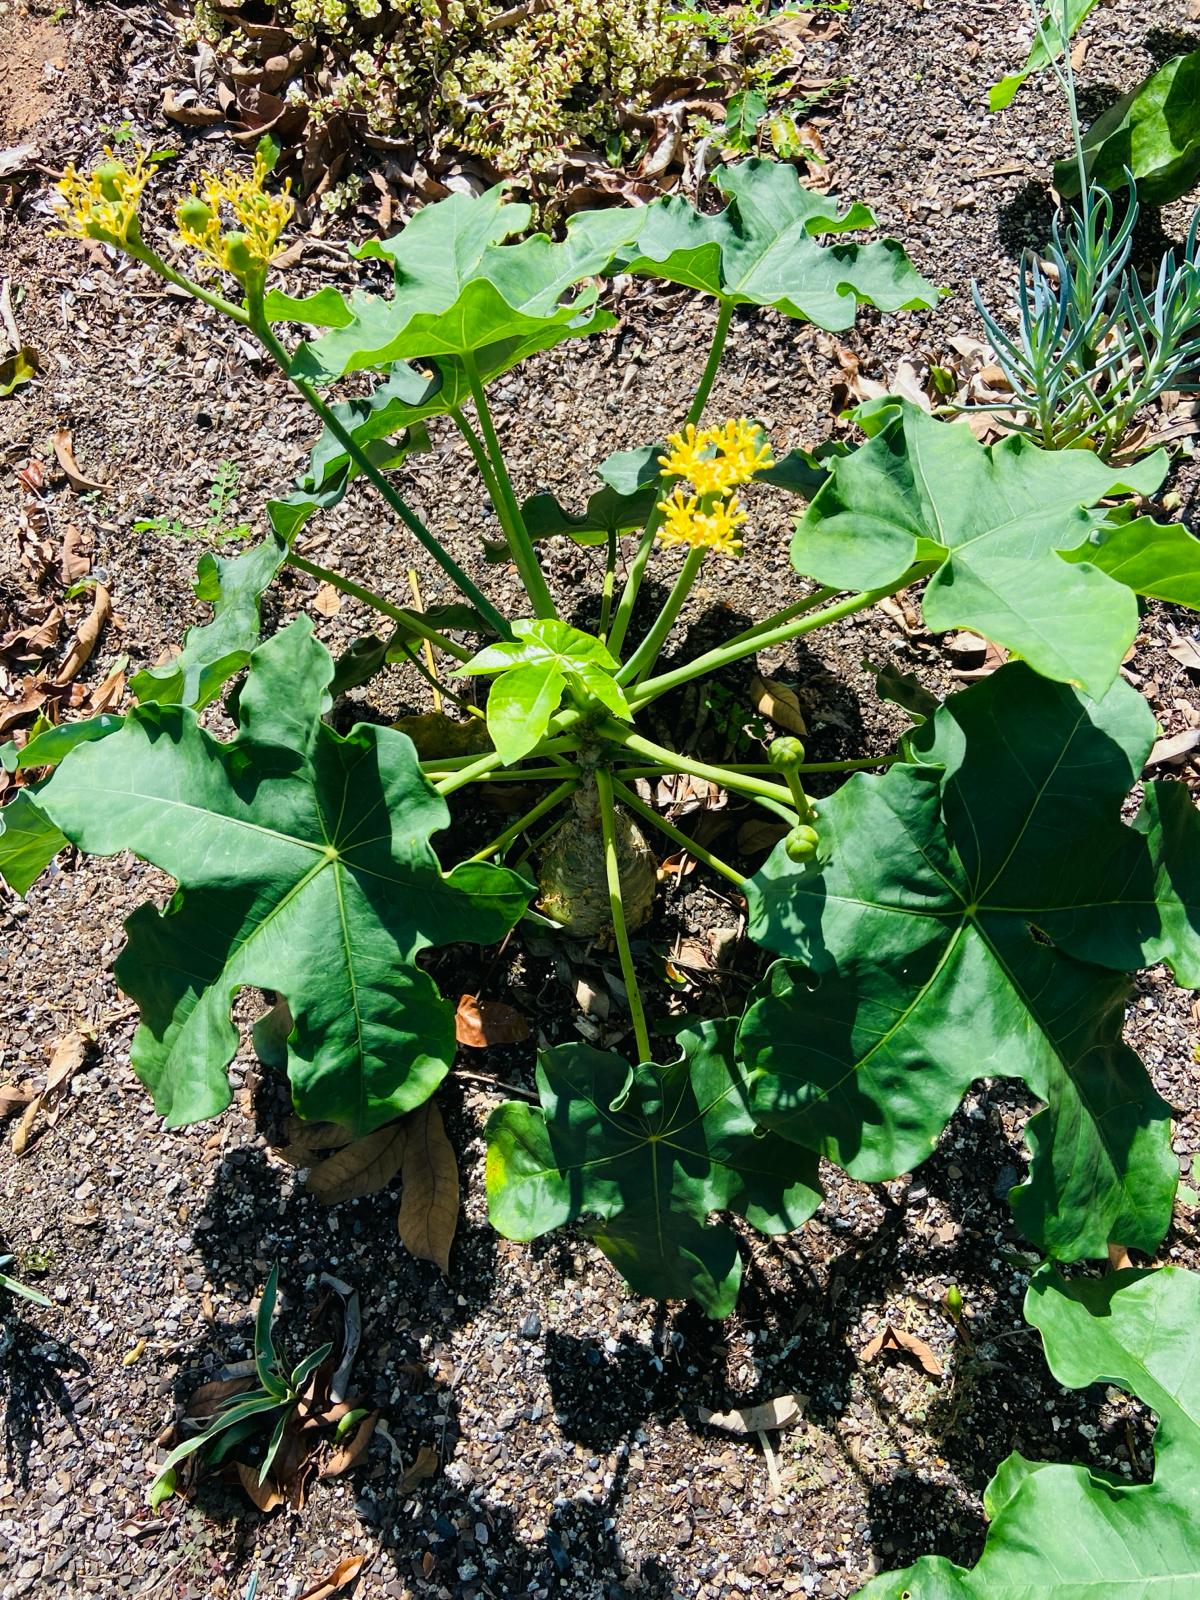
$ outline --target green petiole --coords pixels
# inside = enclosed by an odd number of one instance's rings
[[[576,789],[578,781],[577,769],[575,775],[562,783],[487,845],[467,859],[475,861],[483,861],[497,854],[502,854],[529,826],[555,807]]]
[[[648,1062],[652,1059],[649,1036],[624,915],[615,832],[613,786],[609,773],[598,768],[595,774],[603,839],[610,908],[615,939],[630,1010],[639,1062]]]
[[[685,834],[643,801],[635,792],[617,780],[614,773],[614,792],[627,807],[655,827],[669,839],[700,861],[723,876],[740,889],[746,877]]]

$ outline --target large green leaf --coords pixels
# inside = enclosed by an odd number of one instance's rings
[[[1012,1200],[1022,1227],[1046,1252],[1065,1259],[1103,1255],[1110,1240],[1153,1251],[1168,1225],[1177,1171],[1170,1147],[1169,1112],[1121,1035],[1129,969],[1165,959],[1183,982],[1200,981],[1200,817],[1179,785],[1151,786],[1148,813],[1137,828],[1121,822],[1122,802],[1140,775],[1155,729],[1143,699],[1121,679],[1096,703],[1015,663],[951,699],[909,737],[923,764],[897,764],[881,777],[857,775],[821,806],[819,864],[801,869],[780,846],[747,886],[752,938],[808,968],[779,964],[743,1021],[738,1046],[752,1073],[754,1111],[765,1124],[870,1180],[899,1175],[929,1154],[967,1086],[980,1076],[1020,1077],[1047,1107],[1030,1122],[1031,1172]]]
[[[1157,1417],[1154,1479],[1144,1484],[1081,1466],[1031,1462],[1015,1452],[1004,1461],[983,1495],[990,1526],[982,1557],[970,1572],[941,1557],[925,1557],[905,1570],[876,1577],[859,1594],[859,1600],[1171,1600],[1193,1600],[1200,1592],[1200,1365],[1196,1360],[1197,1329],[1200,1325],[1200,1274],[1170,1267],[1148,1272],[1131,1270],[1066,1283],[1052,1267],[1043,1267],[1032,1279],[1025,1300],[1025,1317],[1041,1334],[1048,1364],[1057,1381],[1075,1390],[1095,1383],[1116,1384],[1142,1400]]]
[[[1147,516],[1122,522],[1104,523],[1091,531],[1086,542],[1063,556],[1071,562],[1087,562],[1141,595],[1200,610],[1200,541],[1180,523],[1159,524]]]
[[[182,652],[159,666],[144,669],[132,678],[130,688],[141,703],[177,703],[201,709],[215,699],[228,679],[244,668],[259,641],[261,621],[260,600],[286,559],[288,545],[274,532],[260,544],[231,558],[207,551],[198,562],[195,596],[214,605],[214,614],[211,622],[187,629]]]
[[[678,1034],[679,1054],[669,1066],[638,1065],[578,1042],[542,1052],[537,1071],[540,1108],[513,1102],[497,1108],[488,1121],[487,1190],[491,1223],[508,1238],[529,1239],[583,1218],[588,1232],[637,1293],[656,1299],[693,1297],[711,1317],[727,1315],[735,1302],[742,1272],[734,1234],[726,1225],[708,1221],[710,1212],[733,1211],[767,1234],[787,1232],[807,1221],[821,1200],[815,1160],[755,1126],[747,1108],[745,1087],[731,1064],[732,1023],[704,1022]]]
[[[506,203],[502,186],[479,196],[457,194],[420,210],[397,236],[365,245],[360,253],[392,261],[396,290],[390,299],[358,291],[348,300],[348,320],[315,342],[300,347],[293,360],[296,373],[325,383],[351,372],[413,358],[473,359],[486,382],[536,351],[614,324],[611,314],[591,311],[597,292],[593,285],[564,300],[575,286],[606,269],[618,245],[630,234],[633,212],[618,208],[576,216],[559,243],[540,233],[513,245],[502,242],[528,227],[530,208]]]
[[[636,230],[617,254],[612,270],[663,278],[717,297],[724,303],[768,306],[835,331],[853,325],[858,304],[867,303],[887,311],[934,306],[938,291],[918,274],[900,245],[889,238],[866,245],[843,243],[821,246],[814,236],[872,227],[874,215],[860,204],[839,215],[837,199],[804,188],[791,165],[753,159],[717,169],[712,180],[732,200],[718,215],[701,214],[682,197],[666,197],[632,213]]]
[[[337,1121],[361,1134],[422,1102],[447,1072],[454,1050],[453,1011],[414,958],[429,944],[499,939],[523,914],[532,887],[511,872],[476,863],[442,874],[428,837],[448,823],[448,808],[422,775],[411,741],[395,730],[359,725],[342,739],[320,720],[332,672],[332,660],[301,617],[254,653],[239,703],[240,732],[229,744],[212,739],[189,708],[168,704],[137,707],[111,737],[75,749],[38,793],[38,805],[67,838],[92,854],[129,849],[173,876],[180,886],[165,913],[144,905],[127,921],[128,944],[116,966],[117,979],[143,1012],[132,1050],[133,1064],[172,1126],[214,1115],[229,1101],[226,1068],[239,1042],[228,1009],[244,986],[273,990],[286,1000],[295,1023],[288,1039],[288,1070],[297,1111],[308,1119]]]
[[[607,536],[643,528],[657,499],[664,492],[659,460],[663,446],[655,445],[611,454],[597,470],[605,486],[591,495],[582,514],[569,513],[552,494],[537,494],[526,500],[521,509],[527,531],[534,540],[566,534],[580,545],[605,544]]]
[[[1126,185],[1128,171],[1133,173],[1139,199],[1150,205],[1166,205],[1191,189],[1200,173],[1200,50],[1171,59],[1108,110],[1089,128],[1082,141],[1088,180],[1110,192]],[[1078,196],[1080,183],[1077,161],[1070,159],[1055,164],[1054,185],[1067,196]]]
[[[1160,484],[1169,464],[1163,451],[1124,469],[1106,466],[1087,450],[1044,452],[1017,435],[985,447],[962,425],[939,422],[908,401],[894,401],[870,419],[875,435],[846,458],[829,458],[830,477],[797,524],[790,553],[796,570],[832,586],[869,589],[896,583],[917,559],[942,560],[923,596],[924,620],[934,632],[967,627],[1010,649],[1047,676],[1078,684],[1091,694],[1102,695],[1115,676],[1138,627],[1136,601],[1126,586],[1092,565],[1064,560],[1064,554],[1085,544],[1098,518],[1085,508],[1104,497],[1122,493],[1150,493]]]
[[[1073,35],[1096,4],[1098,0],[1052,0],[1041,12],[1042,30],[1036,33],[1028,58],[1020,71],[1006,76],[989,90],[989,108],[993,113],[1007,108],[1028,77],[1047,66],[1062,53],[1060,23],[1065,5],[1068,38]],[[1049,41],[1049,51],[1045,41]]]
[[[38,806],[28,789],[19,790],[13,800],[0,809],[0,876],[16,894],[24,895],[60,850],[66,847],[69,842]]]

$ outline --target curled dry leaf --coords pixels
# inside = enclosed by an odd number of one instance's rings
[[[473,995],[465,994],[460,997],[456,1013],[456,1039],[459,1044],[478,1049],[520,1042],[530,1037],[527,1019],[516,1009],[500,1001],[482,1000]]]
[[[95,648],[102,630],[112,611],[110,596],[105,586],[97,584],[92,610],[80,626],[55,679],[55,686],[61,688],[72,682],[89,660]]]
[[[259,1481],[259,1468],[242,1462],[235,1462],[235,1469],[242,1488],[248,1497],[260,1512],[266,1514],[283,1504],[285,1497],[279,1490],[270,1476],[263,1482]]]
[[[1200,743],[1200,728],[1190,728],[1174,735],[1157,740],[1150,751],[1147,761],[1147,767],[1159,765],[1176,765],[1182,763],[1186,758]]]
[[[753,705],[758,712],[790,734],[803,737],[808,731],[797,696],[791,688],[777,680],[756,675],[750,683],[750,693]]]
[[[108,489],[108,484],[89,478],[80,468],[74,455],[72,431],[68,428],[60,427],[55,430],[53,437],[53,447],[55,456],[73,491],[78,494],[101,491]]]
[[[407,1493],[418,1484],[435,1476],[439,1468],[438,1452],[430,1446],[426,1445],[420,1448],[412,1464],[407,1468],[397,1484],[397,1493],[402,1494]]]
[[[407,1136],[405,1121],[391,1123],[347,1145],[311,1169],[306,1182],[307,1189],[328,1206],[356,1197],[376,1192],[386,1186],[400,1169],[404,1159]]]
[[[190,1396],[186,1408],[186,1415],[191,1418],[205,1419],[214,1415],[218,1406],[224,1401],[247,1390],[253,1381],[249,1375],[238,1377],[213,1380],[198,1387]]]
[[[298,1596],[296,1600],[329,1600],[341,1590],[350,1585],[359,1575],[367,1559],[365,1554],[344,1559],[324,1578],[307,1588]]]
[[[1196,642],[1189,638],[1182,636],[1168,647],[1168,654],[1187,670],[1200,672],[1200,646]]]
[[[34,1127],[39,1118],[48,1126],[53,1126],[57,1121],[62,1102],[74,1074],[82,1065],[86,1055],[88,1043],[83,1034],[76,1031],[65,1036],[55,1047],[47,1073],[47,1081],[44,1090],[28,1104],[13,1132],[12,1143],[14,1154],[19,1157],[28,1152]]]
[[[376,1427],[380,1414],[377,1410],[364,1417],[348,1442],[334,1450],[320,1470],[320,1477],[333,1477],[342,1475],[353,1467],[365,1452]]]
[[[33,676],[25,676],[15,698],[10,701],[0,700],[0,736],[4,736],[19,723],[37,711],[44,703],[46,699],[45,691]]]
[[[459,1204],[458,1166],[436,1105],[429,1100],[405,1119],[407,1133],[402,1166],[403,1195],[398,1217],[398,1230],[403,1245],[416,1257],[433,1261],[445,1275],[449,1275],[449,1254],[457,1224]]]
[[[863,1347],[860,1358],[864,1364],[872,1362],[882,1353],[892,1352],[915,1359],[927,1374],[938,1379],[944,1374],[941,1364],[927,1343],[902,1329],[898,1329],[889,1324]]]
[[[86,548],[86,537],[77,525],[68,525],[62,538],[59,575],[62,583],[66,586],[76,583],[91,571],[91,560]]]
[[[352,1142],[354,1134],[342,1125],[328,1121],[308,1120],[292,1115],[285,1120],[283,1129],[285,1143],[278,1153],[294,1166],[312,1166],[318,1151],[340,1149]]]
[[[0,1086],[0,1120],[28,1105],[34,1097],[32,1089],[28,1085],[6,1084]]]
[[[806,1397],[798,1393],[790,1393],[762,1403],[725,1412],[713,1412],[702,1406],[698,1408],[699,1419],[705,1425],[740,1435],[748,1435],[771,1430],[780,1430],[793,1427],[803,1420],[803,1408]]]
[[[771,850],[790,831],[789,824],[782,822],[778,822],[765,818],[752,817],[740,826],[737,836],[737,847],[740,854],[747,855],[761,853]]]

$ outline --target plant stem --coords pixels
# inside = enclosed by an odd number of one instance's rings
[[[406,626],[417,636],[433,644],[463,663],[471,659],[472,652],[444,635],[423,621],[420,614],[394,605],[376,592],[334,571],[325,568],[293,551],[289,550],[286,560],[287,564],[366,604],[389,618]]]
[[[439,794],[445,796],[466,785],[485,777],[503,763],[499,753],[492,751],[478,758],[469,765],[445,778],[434,782]]]
[[[615,583],[615,570],[619,544],[618,536],[615,529],[610,528],[607,532],[605,573],[603,582],[598,637],[605,642],[610,623]]]
[[[442,710],[441,701],[443,697],[448,698],[461,708],[472,713],[477,709],[455,691],[442,684],[418,652],[409,642],[400,640],[399,645],[410,665],[414,667],[430,686],[433,693],[435,714],[441,714]]]
[[[479,783],[499,783],[513,785],[526,781],[563,781],[566,777],[577,778],[582,774],[579,767],[546,766],[548,767],[510,770],[509,769],[480,773],[464,781]],[[445,778],[460,777],[469,772],[470,768],[460,768],[457,772],[431,771],[422,774],[441,790],[441,780]]]
[[[775,628],[824,604],[842,591],[831,587],[823,587],[790,606],[740,632],[724,642],[723,648],[758,639]]]
[[[616,840],[612,780],[604,769],[598,768],[595,774],[604,847],[610,909],[617,948],[633,1026],[639,1063],[651,1062],[651,1047],[624,915]]]
[[[792,769],[801,774],[818,774],[852,772],[888,766],[904,758],[894,753],[876,758],[857,758],[852,760],[804,763]],[[614,776],[625,780],[654,778],[662,775],[666,769],[661,766],[643,765],[614,769]],[[719,770],[733,774],[768,775],[779,770],[766,763],[722,763]]]
[[[486,450],[477,433],[461,409],[454,409],[449,414],[469,448],[493,506],[503,523],[500,491]]]
[[[249,326],[283,372],[327,428],[352,458],[362,475],[370,481],[384,500],[460,590],[472,602],[502,639],[511,640],[513,635],[508,623],[370,459],[312,384],[292,371],[291,358],[262,315],[261,303],[250,308]]]
[[[462,359],[494,479],[494,490],[500,497],[492,502],[504,528],[512,554],[536,615],[544,619],[557,618],[557,613],[533,544],[529,537],[506,467],[484,389],[473,356],[468,353]]]
[[[461,769],[478,761],[481,751],[472,754],[423,759],[420,764],[424,772],[436,770],[446,773]],[[568,736],[548,741],[536,747],[526,759],[538,759],[572,752],[578,748],[578,742]],[[513,769],[513,777],[521,776],[520,769]],[[474,708],[476,716],[482,716],[481,712]]]
[[[143,244],[127,241],[120,247],[130,256],[148,266],[158,275],[206,305],[244,326],[251,326],[250,314],[247,310],[204,288],[170,266],[155,252]]]
[[[729,772],[726,768],[711,765],[678,754],[654,743],[620,724],[604,724],[604,731],[613,741],[661,766],[667,770],[687,773],[726,788],[755,797],[764,797],[786,807],[790,798],[789,790],[782,784],[766,782],[753,776]]]
[[[617,683],[624,685],[644,677],[652,668],[702,565],[707,552],[704,546],[690,549],[677,579],[652,626],[635,651],[616,674]]]
[[[567,797],[577,786],[577,778],[561,783],[525,814],[483,848],[467,859],[475,861],[483,861],[494,855],[503,853],[518,837],[529,826]]]
[[[779,625],[764,633],[713,649],[681,667],[645,681],[629,697],[631,707],[635,712],[662,694],[695,678],[713,673],[757,650],[786,642],[870,607],[880,600],[898,592],[935,568],[939,563],[927,562],[915,565],[899,581],[880,588],[853,594],[835,604],[794,622]]]
[[[636,553],[629,569],[608,643],[613,654],[619,656],[623,645],[646,567],[661,518],[658,501],[649,516]],[[732,303],[722,300],[705,366],[685,422],[695,424],[699,422],[713,385],[723,352],[733,312]]]
[[[628,808],[639,815],[698,860],[723,876],[739,888],[746,882],[744,876],[686,835],[642,800],[635,792],[619,781],[614,781],[614,792]]]

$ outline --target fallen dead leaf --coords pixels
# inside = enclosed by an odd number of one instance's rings
[[[789,824],[755,817],[744,822],[739,829],[736,842],[739,853],[749,855],[771,850],[790,831]]]
[[[320,1470],[320,1477],[332,1477],[339,1476],[350,1470],[364,1453],[374,1432],[380,1414],[377,1410],[370,1413],[361,1421],[350,1440],[344,1445],[334,1450]]]
[[[55,679],[55,687],[64,687],[72,682],[89,660],[95,648],[102,630],[112,613],[111,600],[106,586],[97,584],[92,610],[80,626]]]
[[[20,722],[34,713],[43,705],[46,699],[46,692],[39,684],[37,679],[27,675],[23,680],[21,689],[16,698],[10,701],[0,701],[0,736],[5,735]]]
[[[1187,669],[1193,671],[1200,671],[1200,646],[1190,638],[1181,637],[1168,647],[1168,654],[1176,661]]]
[[[808,732],[796,693],[789,687],[778,680],[756,675],[751,682],[749,691],[753,705],[758,712],[791,734],[802,737]]]
[[[91,569],[91,559],[85,548],[85,535],[76,525],[69,525],[64,532],[61,549],[60,566],[60,578],[64,586],[69,586],[87,575]]]
[[[0,1086],[0,1120],[28,1105],[34,1097],[33,1090],[26,1085],[6,1084]]]
[[[88,1043],[83,1034],[75,1031],[62,1038],[55,1047],[47,1072],[46,1086],[38,1096],[28,1104],[12,1134],[13,1153],[20,1158],[28,1152],[33,1129],[39,1119],[51,1128],[57,1122],[62,1102],[74,1074],[82,1065],[87,1053]]]
[[[1180,764],[1193,749],[1200,744],[1200,728],[1192,728],[1168,737],[1157,740],[1151,750],[1147,762],[1147,766]]]
[[[126,679],[125,666],[115,667],[96,688],[81,699],[88,717],[111,711],[119,705],[125,691]],[[78,693],[80,686],[76,687],[72,694]]]
[[[319,585],[312,603],[313,608],[319,615],[330,618],[338,615],[342,608],[342,595],[331,583],[324,582]]]
[[[457,1224],[459,1205],[459,1184],[457,1164],[436,1105],[429,1100],[406,1118],[407,1134],[402,1166],[403,1195],[398,1217],[398,1231],[403,1244],[415,1257],[434,1261],[445,1276],[449,1276],[449,1254]]]
[[[392,1123],[350,1143],[311,1169],[306,1180],[306,1188],[326,1205],[338,1204],[352,1198],[376,1192],[386,1186],[401,1168],[407,1139],[405,1121]]]
[[[473,995],[465,994],[460,997],[455,1018],[457,1043],[472,1048],[479,1049],[525,1041],[529,1036],[528,1020],[518,1010],[499,1001],[481,1000]]]
[[[1134,1264],[1126,1247],[1118,1243],[1109,1243],[1108,1248],[1108,1253],[1111,1269],[1116,1270],[1123,1270],[1133,1268]]]
[[[89,478],[80,468],[74,455],[72,431],[66,427],[60,427],[55,430],[52,443],[55,456],[61,469],[66,476],[72,490],[77,494],[104,491],[108,488],[108,484]]]
[[[29,168],[31,164],[37,161],[39,154],[39,147],[33,143],[23,143],[0,150],[0,178],[6,178]]]
[[[929,1345],[922,1340],[902,1329],[897,1329],[888,1323],[882,1331],[869,1340],[860,1353],[860,1359],[864,1364],[872,1362],[882,1353],[893,1352],[914,1358],[931,1377],[939,1378],[944,1374],[941,1365]]]
[[[367,1559],[365,1554],[341,1560],[328,1576],[307,1588],[298,1596],[296,1600],[328,1600],[337,1593],[348,1586],[358,1577]]]
[[[713,1412],[702,1406],[698,1407],[699,1420],[706,1425],[739,1435],[748,1435],[769,1430],[781,1430],[794,1426],[803,1420],[803,1407],[806,1397],[796,1393],[790,1393],[762,1403],[725,1412]]]
[[[310,1156],[318,1150],[337,1149],[351,1143],[354,1137],[351,1131],[340,1124],[328,1121],[309,1121],[293,1115],[285,1120],[283,1129],[287,1150],[303,1150]],[[311,1165],[310,1161],[301,1161],[294,1164]]]
[[[439,1462],[436,1450],[427,1445],[420,1448],[413,1462],[406,1470],[397,1484],[397,1493],[404,1494],[420,1483],[435,1476],[439,1468]]]
[[[269,1476],[265,1481],[259,1483],[259,1468],[236,1461],[235,1468],[242,1488],[248,1497],[260,1512],[266,1514],[284,1503],[284,1496],[275,1485],[273,1478]]]

